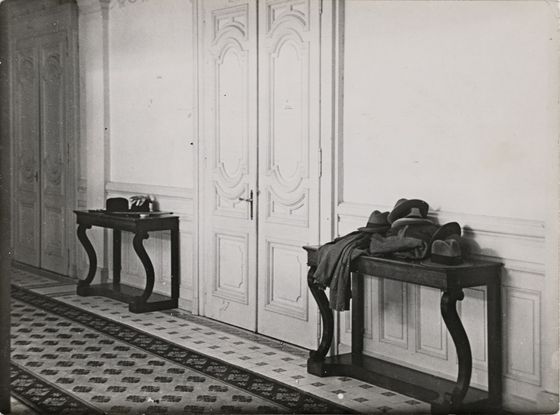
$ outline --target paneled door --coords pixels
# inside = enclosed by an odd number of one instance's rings
[[[203,315],[292,343],[308,347],[316,347],[318,314],[308,295],[306,256],[301,245],[318,243],[319,237],[319,178],[320,172],[319,121],[319,30],[320,2],[316,0],[207,0],[199,2],[203,87],[201,91],[204,177],[201,192],[204,196],[203,255],[204,290]]]
[[[317,339],[317,309],[309,303],[306,257],[302,245],[317,244],[319,237],[319,176],[320,172],[319,131],[320,79],[319,0],[259,1],[259,181],[260,188],[258,247],[258,332],[306,347],[315,347]]]
[[[38,51],[34,41],[26,41],[18,42],[15,53],[15,75],[13,103],[14,119],[19,121],[13,123],[14,141],[15,194],[14,225],[14,256],[16,260],[38,267],[40,266],[40,257],[41,243],[38,232],[41,226],[40,212],[39,155],[39,78],[39,70]]]
[[[201,26],[203,61],[202,122],[205,170],[204,184],[201,194],[205,199],[204,218],[204,280],[205,295],[203,300],[204,314],[209,317],[251,330],[256,330],[257,248],[257,88],[256,5],[255,1],[205,0],[199,3],[203,20]]]
[[[14,256],[17,261],[62,274],[67,274],[69,270],[69,258],[67,232],[68,147],[69,111],[67,98],[70,88],[65,62],[68,58],[68,41],[66,32],[62,31],[16,40],[15,45],[13,101],[14,99],[14,163],[15,167]]]

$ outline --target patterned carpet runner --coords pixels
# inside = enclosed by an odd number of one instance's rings
[[[274,380],[184,347],[133,328],[22,288],[12,286],[12,385],[14,395],[44,414],[124,414],[241,413],[351,413],[348,409]]]

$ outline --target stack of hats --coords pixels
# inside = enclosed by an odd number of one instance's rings
[[[424,259],[432,255],[432,262],[441,261],[455,265],[461,262],[460,243],[461,228],[457,222],[452,222],[439,226],[428,218],[429,204],[419,199],[398,199],[391,213],[375,211],[371,214],[366,226],[358,230],[371,233],[369,253],[373,255],[389,255],[401,259]]]

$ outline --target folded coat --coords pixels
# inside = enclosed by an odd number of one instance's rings
[[[330,287],[330,307],[335,310],[340,311],[349,309],[351,295],[350,278],[350,264],[354,259],[367,252],[368,247],[371,234],[355,231],[321,246],[318,251],[318,264],[314,275],[314,279],[317,284],[323,288]]]

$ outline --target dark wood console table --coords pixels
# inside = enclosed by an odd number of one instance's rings
[[[472,412],[495,413],[501,410],[502,402],[502,347],[501,292],[500,276],[502,264],[474,261],[464,265],[452,267],[429,266],[420,263],[365,256],[357,258],[351,265],[352,319],[352,338],[351,353],[326,357],[333,341],[334,327],[333,313],[324,290],[315,283],[313,278],[317,265],[317,247],[304,246],[308,256],[308,286],[319,307],[323,325],[321,341],[317,351],[311,351],[307,364],[307,372],[320,376],[350,376],[431,403],[431,411],[437,413],[457,413]],[[440,305],[442,317],[455,345],[458,361],[458,374],[456,382],[364,355],[363,350],[364,316],[363,275],[371,275],[440,289],[442,293]],[[485,286],[487,290],[488,391],[470,387],[472,368],[472,355],[469,340],[456,309],[456,303],[464,298],[463,288]]]
[[[179,217],[169,214],[156,214],[152,215],[136,213],[125,214],[111,213],[100,211],[75,211],[78,226],[77,235],[89,258],[89,270],[86,279],[78,281],[77,294],[81,296],[104,296],[128,303],[130,312],[137,313],[176,308],[178,304],[180,276],[179,272]],[[148,238],[149,231],[164,231],[171,230],[171,297],[153,293],[154,279],[154,269],[151,261],[143,245],[143,240]],[[113,229],[113,282],[91,285],[97,269],[97,257],[94,249],[85,232],[93,226]],[[146,274],[146,285],[143,290],[125,285],[120,283],[121,259],[121,231],[126,231],[134,233],[133,244],[134,249],[144,267]]]

